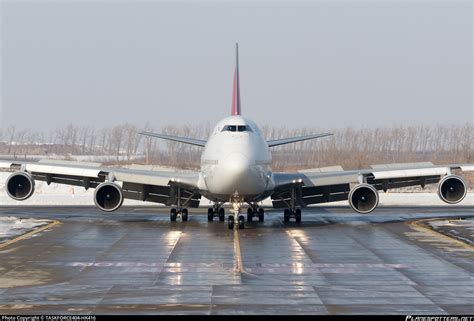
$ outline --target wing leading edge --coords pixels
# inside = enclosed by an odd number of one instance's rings
[[[172,141],[193,145],[201,147],[205,147],[205,146],[207,142],[206,140],[201,140],[192,138],[182,137],[172,135],[168,135],[149,132],[141,132],[138,134],[151,137],[159,138]]]
[[[323,134],[318,134],[302,136],[286,138],[267,141],[269,147],[272,147],[286,144],[298,142],[308,140],[325,137],[333,135],[332,133],[321,133]]]

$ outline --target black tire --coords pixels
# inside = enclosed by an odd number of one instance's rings
[[[290,211],[289,209],[285,209],[284,212],[284,222],[287,223],[289,222],[290,218]]]
[[[238,219],[238,227],[239,229],[243,229],[245,228],[245,224],[244,217],[243,215],[240,215]]]
[[[264,210],[263,208],[259,208],[258,213],[259,222],[264,222]]]
[[[247,220],[248,222],[252,222],[253,216],[253,210],[252,208],[248,208],[247,211]]]
[[[184,222],[188,221],[188,211],[187,209],[183,209],[182,212],[182,221]]]
[[[208,208],[208,221],[213,221],[214,214],[213,209],[214,208]]]
[[[301,209],[296,209],[295,212],[296,221],[297,223],[301,223]]]
[[[223,222],[225,219],[225,212],[224,208],[221,207],[219,210],[219,221]]]
[[[233,229],[234,227],[234,218],[233,216],[229,216],[228,221],[228,227],[229,229]]]
[[[177,217],[177,214],[176,209],[172,208],[170,211],[170,218],[171,222],[175,222]]]

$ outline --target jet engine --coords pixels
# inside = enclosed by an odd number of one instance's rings
[[[121,188],[118,184],[111,182],[104,182],[99,185],[95,190],[94,195],[94,201],[97,207],[103,211],[107,212],[111,212],[116,210],[122,206],[123,200],[123,193]]]
[[[349,193],[348,198],[349,203],[353,210],[361,214],[367,214],[373,211],[377,206],[379,202],[379,198],[377,190],[371,185],[367,184],[359,184],[353,187]]]
[[[454,175],[449,175],[440,180],[438,187],[438,195],[442,201],[451,204],[455,204],[460,202],[466,197],[467,189],[464,181],[461,177]]]
[[[15,200],[22,201],[28,199],[34,193],[35,187],[35,182],[31,175],[25,172],[15,172],[8,177],[6,183],[6,192],[11,198]]]

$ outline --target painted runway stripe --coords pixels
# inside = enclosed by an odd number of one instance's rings
[[[414,229],[419,232],[427,233],[439,239],[440,238],[445,241],[449,242],[456,245],[468,250],[474,250],[474,246],[471,245],[454,238],[444,234],[437,231],[424,226],[423,223],[436,220],[437,219],[430,218],[429,219],[425,219],[413,221],[408,223],[410,227]]]
[[[51,223],[33,230],[27,233],[21,235],[15,238],[4,243],[0,244],[0,249],[2,249],[21,240],[25,239],[43,231],[54,227],[55,226],[60,224],[59,220],[51,222]]]
[[[240,240],[239,236],[238,229],[235,228],[234,231],[234,243],[235,263],[235,272],[237,273],[241,273],[243,270],[242,260],[241,253],[240,244]]]

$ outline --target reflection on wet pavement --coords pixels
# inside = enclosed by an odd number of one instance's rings
[[[51,230],[13,244],[0,251],[0,314],[62,313],[67,314],[99,313],[230,314],[325,314],[331,313],[354,314],[386,313],[401,314],[474,314],[474,250],[446,251],[456,246],[414,229],[406,221],[410,219],[433,217],[467,217],[473,215],[473,208],[457,208],[449,211],[445,208],[384,208],[371,215],[357,215],[344,208],[305,209],[302,224],[282,224],[282,212],[269,211],[263,224],[254,221],[236,234],[220,222],[208,222],[203,209],[191,216],[189,222],[169,222],[165,210],[156,208],[156,214],[148,209],[125,208],[114,214],[102,214],[90,208],[0,208],[0,214],[60,220],[62,224]]]

